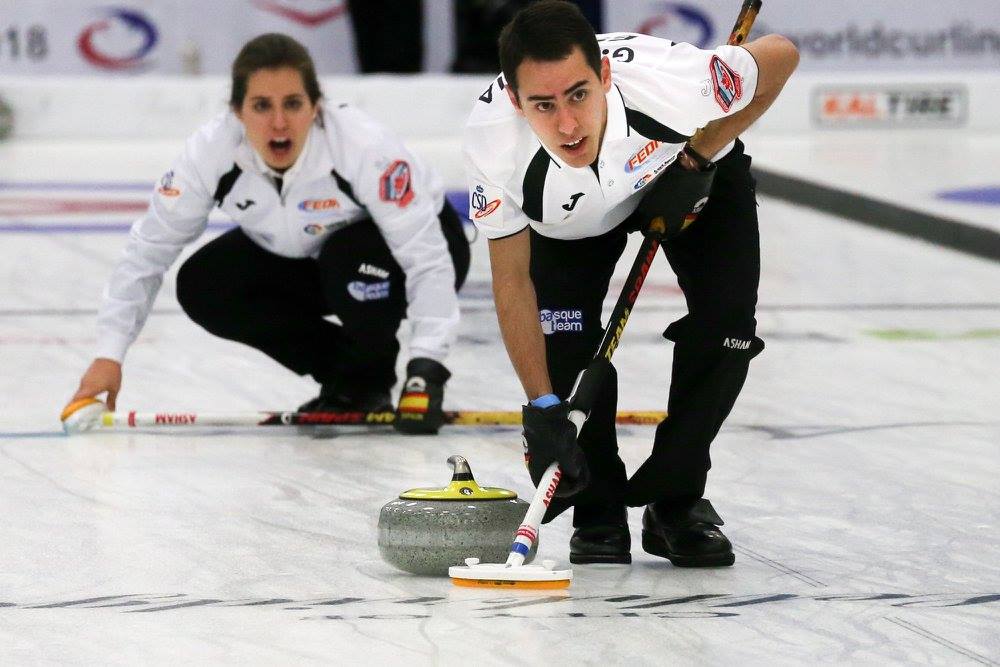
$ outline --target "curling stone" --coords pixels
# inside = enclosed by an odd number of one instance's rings
[[[408,490],[382,507],[378,523],[378,546],[384,560],[402,570],[416,574],[446,576],[450,566],[463,564],[466,558],[474,557],[483,562],[504,562],[510,550],[514,535],[526,514],[528,503],[517,498],[516,492],[500,488],[479,486],[473,477],[469,464],[463,456],[453,455],[447,460],[454,470],[450,485],[443,488],[419,488]],[[533,559],[537,548],[537,542],[526,557],[526,563]]]

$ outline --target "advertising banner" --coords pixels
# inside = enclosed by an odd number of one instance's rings
[[[750,38],[772,32],[783,34],[797,44],[801,55],[800,71],[941,70],[997,70],[1000,66],[1000,0],[965,0],[949,3],[932,0],[839,0],[835,2],[821,2],[817,0],[766,0]],[[739,0],[724,2],[720,0],[604,0],[604,29],[608,32],[624,31],[640,32],[704,47],[725,43],[739,9]]]
[[[358,70],[346,0],[159,0],[155,2],[82,0],[6,0],[0,4],[0,74],[63,74],[110,75],[226,73],[241,46],[252,37],[265,32],[282,32],[290,35],[308,47],[321,73],[346,73]]]
[[[968,92],[964,85],[933,86],[923,85],[895,85],[821,86],[813,90],[812,108],[814,124],[819,127],[844,128],[867,127],[959,127],[965,124],[968,114]]]

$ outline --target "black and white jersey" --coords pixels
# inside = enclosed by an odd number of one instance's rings
[[[675,160],[689,136],[712,120],[738,112],[752,100],[757,84],[757,64],[746,48],[724,45],[710,51],[640,34],[618,33],[597,36],[603,54],[610,59],[613,84],[607,94],[607,123],[595,170],[590,167],[573,168],[546,149],[507,97],[503,76],[498,77],[478,99],[465,128],[463,150],[470,190],[470,217],[490,240],[516,234],[529,225],[543,236],[561,239],[576,239],[598,236],[615,228],[636,209],[644,189]],[[731,149],[732,143],[714,157],[719,158]]]
[[[185,247],[203,234],[212,208],[219,207],[259,246],[277,255],[293,258],[316,257],[330,233],[361,220],[372,218],[406,276],[407,316],[412,327],[411,354],[443,360],[455,339],[459,317],[453,265],[438,217],[445,197],[440,177],[412,153],[388,130],[366,114],[345,104],[327,109],[324,105],[294,166],[279,174],[268,168],[246,140],[243,126],[231,111],[224,112],[195,132],[174,164],[155,187],[148,211],[133,224],[124,255],[112,273],[98,317],[98,356],[121,361],[148,316],[164,274]]]

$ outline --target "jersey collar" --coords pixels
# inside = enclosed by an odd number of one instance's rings
[[[607,102],[607,118],[603,142],[601,148],[602,155],[605,148],[611,144],[617,142],[630,136],[631,132],[626,116],[624,99],[617,85],[613,83],[606,96]]]

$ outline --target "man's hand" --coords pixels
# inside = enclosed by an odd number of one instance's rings
[[[444,421],[443,406],[444,385],[452,374],[440,363],[430,358],[414,358],[407,364],[407,378],[401,393],[394,423],[394,427],[397,431],[408,434],[436,434]]]
[[[568,418],[569,406],[566,400],[547,407],[539,407],[530,403],[522,407],[522,421],[525,459],[533,484],[537,487],[550,464],[555,460],[559,463],[562,473],[562,478],[555,492],[555,496],[571,496],[582,490],[588,485],[590,477],[584,453],[577,443],[577,428]],[[559,401],[553,395],[552,400]]]
[[[682,151],[675,162],[669,167],[651,187],[638,206],[637,211],[644,221],[643,234],[661,241],[674,238],[690,225],[707,202],[717,168],[714,163],[704,161],[704,166],[699,168],[699,160]]]
[[[106,391],[107,395],[106,403],[110,411],[114,411],[116,406],[116,398],[121,388],[122,376],[121,364],[111,359],[103,358],[97,358],[92,363],[81,379],[78,389],[69,402],[85,398],[94,398],[99,394]]]

